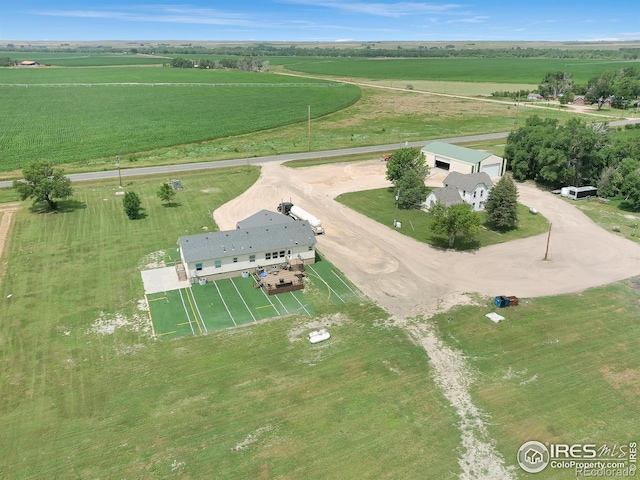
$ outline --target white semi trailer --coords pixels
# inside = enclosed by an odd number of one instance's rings
[[[316,235],[324,234],[325,233],[321,220],[306,211],[300,207],[292,204],[288,202],[283,202],[278,207],[278,211],[284,214],[287,214],[295,219],[299,221],[307,221],[312,229]]]

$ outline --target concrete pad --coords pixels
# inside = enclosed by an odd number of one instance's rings
[[[190,281],[180,281],[174,266],[170,267],[167,267],[143,271],[141,273],[142,278],[145,291],[145,294],[150,294],[163,292],[182,289],[190,286]]]

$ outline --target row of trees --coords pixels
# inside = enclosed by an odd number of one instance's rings
[[[35,205],[44,204],[48,210],[55,210],[59,207],[57,200],[63,200],[73,196],[71,181],[60,168],[55,168],[52,162],[44,160],[40,160],[27,165],[23,170],[24,180],[15,180],[12,185],[22,200],[32,199]],[[134,192],[126,192],[123,198],[123,205],[126,215],[131,219],[139,218],[142,209],[140,197]],[[170,184],[164,182],[157,192],[158,199],[170,205],[177,194]]]
[[[540,95],[546,98],[559,98],[562,103],[573,102],[575,95],[584,95],[587,102],[597,105],[600,110],[604,104],[608,103],[615,108],[627,108],[631,106],[637,106],[640,98],[640,72],[634,66],[616,71],[608,71],[599,77],[593,78],[585,85],[575,84],[572,75],[566,72],[549,72],[542,81],[537,90]]]
[[[469,42],[464,45],[434,45],[427,42],[423,45],[408,42],[391,48],[384,43],[369,42],[354,46],[329,46],[309,45],[304,43],[291,44],[260,42],[262,43],[207,46],[190,43],[180,44],[157,43],[159,44],[144,43],[124,49],[120,46],[108,45],[71,45],[66,43],[44,46],[17,45],[10,43],[1,46],[3,50],[24,52],[39,52],[44,51],[70,53],[118,53],[170,55],[174,54],[205,55],[262,56],[305,56],[348,57],[398,57],[431,58],[456,57],[495,58],[547,58],[580,59],[633,60],[640,58],[640,47],[624,47],[616,49],[580,48],[567,49],[557,48],[523,48],[518,46],[507,48],[480,48],[474,42]]]
[[[178,68],[220,69],[236,69],[244,71],[268,71],[268,62],[256,57],[244,57],[240,58],[226,58],[213,60],[209,59],[194,60],[183,58],[173,58],[169,64],[171,67]]]

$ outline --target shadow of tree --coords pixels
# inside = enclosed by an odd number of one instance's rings
[[[181,206],[181,203],[177,202],[173,202],[169,203],[164,203],[161,205],[165,208],[176,208]]]
[[[46,202],[41,202],[33,204],[30,208],[30,212],[38,214],[49,213],[60,214],[65,213],[69,213],[77,210],[86,209],[88,205],[84,202],[80,201],[71,199],[61,200],[56,202],[56,208],[52,209]]]

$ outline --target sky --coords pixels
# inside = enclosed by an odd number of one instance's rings
[[[640,5],[637,0],[618,0],[611,5],[590,0],[541,0],[526,2],[515,0],[482,0],[439,2],[368,0],[307,0],[215,1],[193,0],[183,3],[179,0],[144,3],[101,0],[18,0],[4,3],[0,20],[0,41],[96,41],[119,40],[260,41],[307,42],[442,41],[613,41],[640,40]]]

